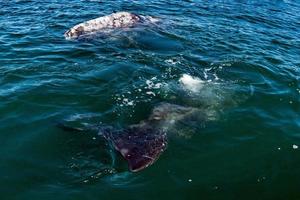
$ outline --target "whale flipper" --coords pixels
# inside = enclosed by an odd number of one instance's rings
[[[114,148],[127,160],[130,171],[136,172],[141,170],[147,167],[155,162],[166,148],[167,146],[167,137],[166,133],[162,130],[146,125],[142,125],[140,126],[136,125],[128,128],[115,131],[109,129],[102,131],[103,136],[110,142],[111,142]]]

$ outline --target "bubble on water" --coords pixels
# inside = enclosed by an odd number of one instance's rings
[[[147,92],[146,93],[146,94],[156,96],[154,92],[149,91]]]
[[[207,79],[208,77],[207,73],[206,72],[205,70],[204,73],[204,78]]]
[[[181,63],[180,60],[179,60],[175,58],[169,58],[171,59],[167,59],[166,58],[165,63],[172,65],[180,64]]]
[[[134,112],[134,108],[137,104],[142,103],[149,102],[158,95],[161,94],[161,89],[167,84],[163,82],[165,78],[154,76],[147,79],[145,79],[141,77],[137,78],[139,79],[138,84],[134,84],[127,88],[122,93],[113,95],[113,98],[116,102],[117,107],[122,107],[122,109],[117,111],[119,114],[121,110],[127,113],[130,112]],[[130,111],[126,109],[127,107],[131,107]]]
[[[160,89],[161,88],[163,84],[159,82],[157,83],[153,82],[158,79],[155,77],[151,78],[150,80],[146,80],[146,85],[145,89]]]
[[[127,104],[127,105],[132,106],[134,105],[134,102],[133,101],[129,101]]]
[[[131,99],[123,94],[121,95],[115,95],[117,96],[113,99],[117,100],[117,105],[121,107],[126,106],[133,106],[135,105],[135,101]],[[129,94],[127,91],[126,95],[131,95],[131,91]]]
[[[214,78],[215,81],[216,79],[216,81],[220,79],[218,78],[217,74],[213,74]]]

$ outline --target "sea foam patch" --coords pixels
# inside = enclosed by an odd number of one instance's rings
[[[200,79],[196,77],[191,76],[187,74],[183,74],[181,78],[180,77],[179,81],[184,88],[192,92],[196,92],[202,89],[203,85],[204,85],[204,81],[203,81]]]

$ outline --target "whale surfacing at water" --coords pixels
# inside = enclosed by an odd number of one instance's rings
[[[167,148],[168,142],[167,136],[169,131],[172,132],[171,130],[177,122],[179,122],[194,115],[198,115],[199,109],[191,107],[186,107],[174,104],[166,103],[161,103],[153,108],[152,112],[147,119],[143,120],[139,123],[122,128],[118,128],[103,126],[96,128],[100,136],[104,137],[112,146],[115,150],[121,154],[123,158],[127,161],[129,170],[133,172],[137,172],[146,168],[154,163]],[[67,131],[86,131],[83,129],[73,128],[60,124],[60,127]]]
[[[173,104],[166,103],[162,103],[153,109],[151,114],[147,119],[142,121],[138,124],[135,124],[125,128],[117,130],[109,129],[100,129],[100,134],[103,135],[106,140],[110,142],[115,149],[127,160],[128,164],[129,170],[135,172],[139,171],[153,164],[167,148],[167,134],[169,127],[173,125],[178,121],[190,115],[194,114],[197,109],[190,107],[185,107]]]
[[[144,16],[131,13],[127,12],[117,12],[109,15],[104,16],[84,22],[76,25],[72,28],[67,31],[66,31],[64,35],[66,39],[75,39],[80,37],[81,36],[88,34],[100,32],[108,29],[123,28],[127,28],[132,27],[138,24],[139,23],[154,23],[159,20],[155,18],[148,16]]]
[[[167,137],[166,133],[162,130],[157,129],[146,124],[143,125],[131,126],[125,129],[117,130],[108,130],[102,131],[104,138],[110,142],[115,149],[117,151],[123,156],[128,163],[128,167],[130,171],[135,172],[139,171],[149,166],[155,162],[166,148],[167,146]]]

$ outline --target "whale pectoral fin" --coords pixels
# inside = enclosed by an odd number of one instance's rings
[[[167,147],[167,138],[166,133],[160,130],[149,127],[145,128],[146,127],[133,127],[135,128],[130,128],[122,130],[116,131],[107,131],[102,134],[107,140],[111,142],[114,148],[127,160],[130,171],[136,172],[141,170],[151,165],[158,159],[161,154]]]

